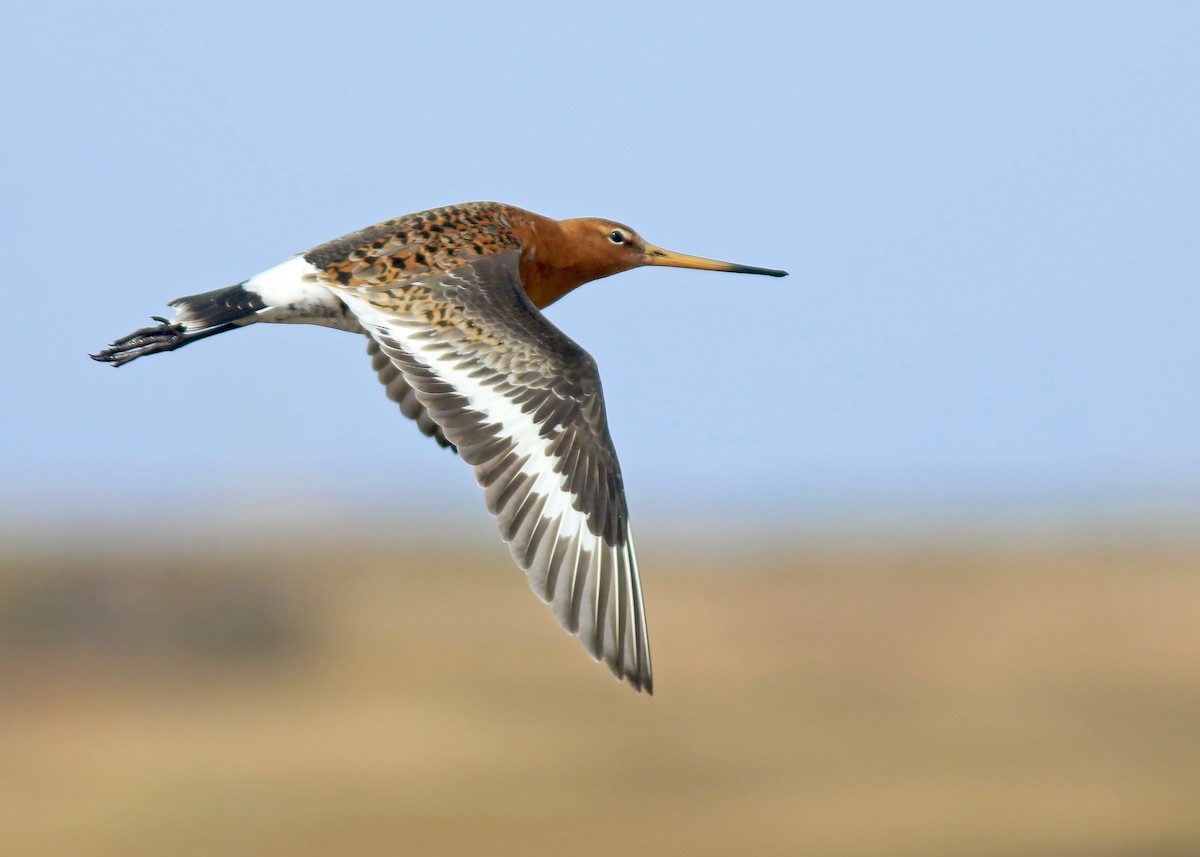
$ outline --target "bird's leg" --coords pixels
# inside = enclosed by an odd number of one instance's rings
[[[159,322],[159,325],[142,328],[114,341],[109,347],[89,356],[96,361],[109,363],[114,366],[121,366],[141,356],[174,350],[195,341],[235,328],[240,325],[229,323],[189,333],[183,324],[171,324],[165,317],[153,316],[153,320]]]

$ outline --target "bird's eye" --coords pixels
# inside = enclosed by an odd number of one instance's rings
[[[624,233],[618,230],[615,230],[610,233],[608,237],[611,242],[618,245],[625,243],[627,239]]]

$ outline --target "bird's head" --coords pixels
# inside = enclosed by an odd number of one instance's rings
[[[661,248],[649,243],[630,227],[618,222],[601,218],[577,218],[561,222],[580,264],[593,274],[589,279],[596,279],[643,266],[651,265],[765,275],[779,277],[788,275],[785,271],[744,265],[683,254]]]
[[[639,267],[652,265],[777,276],[787,276],[785,271],[743,265],[672,252],[648,243],[636,231],[622,223],[602,218],[579,218],[552,222],[548,217],[529,221],[529,232],[522,255],[522,282],[527,293],[537,306],[545,307],[582,284]]]

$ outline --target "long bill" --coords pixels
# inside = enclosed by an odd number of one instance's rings
[[[646,263],[650,265],[764,275],[776,277],[788,276],[787,271],[744,265],[678,253],[651,245],[646,245],[645,253]]]

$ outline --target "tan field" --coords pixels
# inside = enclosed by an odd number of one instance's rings
[[[1113,538],[1095,542],[909,541],[888,547],[732,548],[704,558],[655,545],[642,554],[657,683],[652,699],[619,685],[555,624],[499,548],[451,553],[437,547],[281,550],[94,551],[88,558],[27,551],[0,563],[0,854],[124,857],[298,857],[340,855],[1038,855],[1042,857],[1189,857],[1200,854],[1200,548]]]

